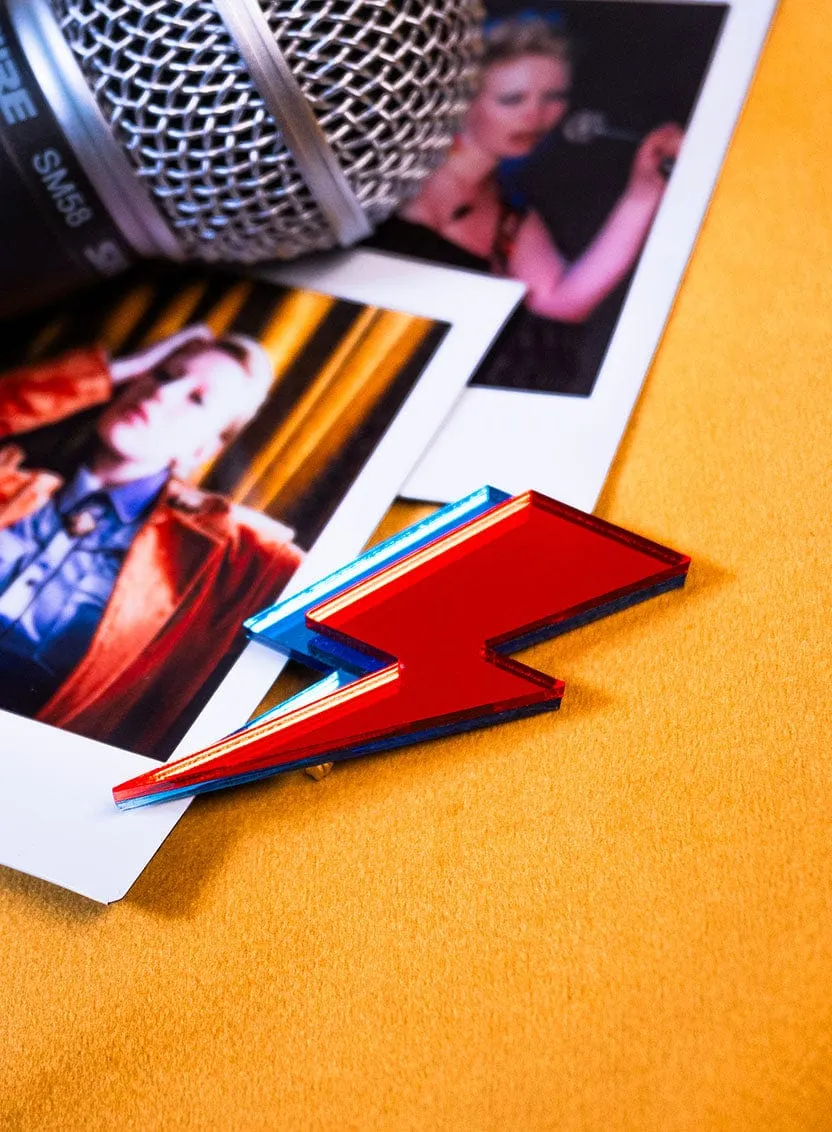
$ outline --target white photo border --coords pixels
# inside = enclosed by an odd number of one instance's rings
[[[487,348],[523,295],[520,284],[410,261],[399,261],[375,252],[359,251],[254,273],[257,278],[447,322],[448,331],[394,419],[288,587],[286,595],[331,572],[360,552],[426,445],[448,415]],[[116,809],[110,792],[115,785],[159,765],[156,761],[0,710],[0,865],[25,872],[105,904],[124,896],[187,808],[188,799],[122,812]],[[218,739],[246,721],[283,667],[282,657],[260,644],[250,643],[171,757],[178,757]]]
[[[488,482],[513,494],[532,488],[586,511],[593,511],[667,322],[763,48],[778,0],[732,0],[672,177],[648,239],[590,397],[474,387],[467,388],[456,410],[407,480],[401,494],[412,499],[449,502]],[[617,4],[646,3],[690,5],[693,0],[616,0]],[[696,5],[723,4],[726,0],[696,0]]]

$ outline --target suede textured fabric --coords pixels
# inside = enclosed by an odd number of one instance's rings
[[[671,323],[600,505],[599,514],[693,556],[689,586],[527,652],[523,658],[568,682],[561,712],[346,765],[318,783],[299,773],[196,801],[125,901],[106,909],[12,872],[0,872],[0,1127],[11,1129],[601,1129],[605,1130],[820,1129],[832,1127],[832,849],[830,845],[830,403],[832,23],[819,0],[784,0]],[[420,513],[400,504],[387,519],[387,531]]]

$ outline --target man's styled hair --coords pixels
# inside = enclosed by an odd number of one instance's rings
[[[273,365],[269,354],[259,342],[248,336],[240,334],[230,334],[206,344],[206,348],[225,353],[238,362],[248,378],[245,392],[240,399],[240,410],[221,435],[224,446],[230,444],[247,426],[262,406],[268,396],[274,377]]]
[[[557,26],[542,16],[531,15],[498,20],[486,27],[482,63],[484,68],[490,65],[512,61],[522,56],[533,55],[548,57],[568,65],[572,63],[572,51],[569,39]]]

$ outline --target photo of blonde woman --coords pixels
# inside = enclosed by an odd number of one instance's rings
[[[564,322],[583,322],[631,269],[647,236],[667,184],[666,171],[678,153],[684,133],[676,123],[667,123],[650,132],[636,151],[628,184],[589,248],[571,264],[556,245],[546,225],[534,209],[519,210],[506,200],[496,172],[502,160],[528,157],[566,116],[570,103],[572,68],[570,42],[544,19],[532,17],[494,22],[486,31],[482,83],[450,157],[400,215],[405,220],[422,225],[469,252],[491,270],[520,280],[528,286],[526,305],[535,313]]]
[[[527,288],[524,308],[472,384],[589,395],[595,374],[586,374],[588,355],[598,343],[597,317],[604,317],[607,340],[613,329],[607,310],[633,273],[667,189],[684,137],[684,123],[690,115],[723,14],[722,6],[650,3],[573,3],[516,12],[516,5],[492,4],[484,35],[484,51],[477,91],[448,157],[376,239],[387,249],[520,280]],[[647,57],[655,60],[649,83],[642,78]]]

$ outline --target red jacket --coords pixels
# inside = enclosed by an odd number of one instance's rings
[[[273,601],[296,569],[302,556],[278,522],[177,481],[170,482],[132,543],[90,647],[73,672],[40,711],[37,719],[106,742],[116,741],[140,753],[166,758],[171,744],[159,745],[240,636],[242,619]],[[0,377],[0,439],[63,419],[81,410],[110,400],[112,387],[105,355],[97,350],[80,350],[49,363],[21,368]],[[23,452],[15,443],[0,447],[0,530],[38,509],[63,485],[60,477],[50,472],[21,468]],[[229,729],[242,721],[229,719]]]

